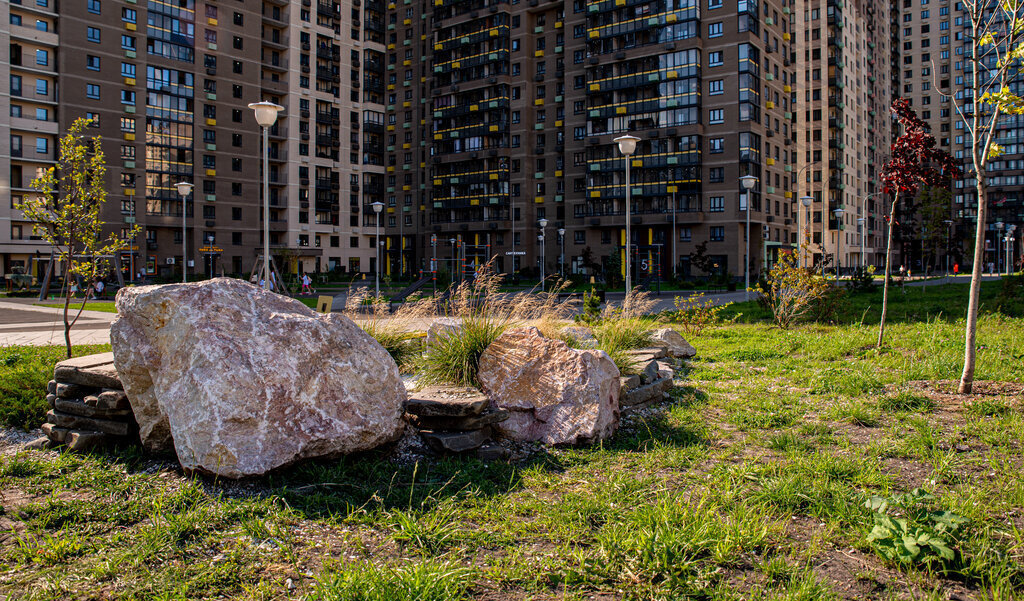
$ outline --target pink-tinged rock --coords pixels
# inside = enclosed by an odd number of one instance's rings
[[[695,357],[697,353],[696,349],[685,340],[678,331],[670,328],[662,328],[654,330],[651,334],[652,343],[658,346],[665,347],[669,356],[676,358],[691,358]]]
[[[338,314],[318,314],[298,301],[265,291],[242,280],[221,277],[202,283],[122,288],[116,296],[118,315],[110,330],[115,365],[139,425],[142,444],[151,451],[175,451],[183,468],[231,478],[259,475],[303,459],[368,450],[398,438],[404,429],[402,415],[406,392],[396,364],[383,347],[350,320]]]
[[[605,351],[573,349],[560,340],[547,339],[534,327],[509,329],[494,341],[480,357],[478,375],[482,390],[490,397],[493,405],[511,412],[507,420],[495,426],[504,437],[520,441],[540,441],[550,445],[575,445],[605,439],[614,433],[619,421],[620,372]]]

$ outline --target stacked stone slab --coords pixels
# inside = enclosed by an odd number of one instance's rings
[[[696,356],[696,351],[677,331],[667,328],[663,328],[652,332],[652,347],[629,352],[638,374],[620,377],[620,406],[624,412],[633,411],[665,399],[673,385],[676,367],[684,360]]]
[[[493,438],[492,426],[509,418],[509,412],[492,407],[490,399],[478,390],[471,388],[449,387],[430,387],[411,394],[405,406],[405,417],[409,424],[418,430],[420,436],[431,449],[439,453],[465,453],[473,451],[488,450],[484,445]]]
[[[29,444],[37,448],[53,448],[64,444],[71,450],[84,452],[118,443],[137,443],[138,427],[114,365],[112,353],[103,353],[70,359],[59,363],[54,368],[54,379],[48,383],[46,398],[50,408],[42,427],[45,437]]]

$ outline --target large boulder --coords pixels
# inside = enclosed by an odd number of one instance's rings
[[[616,430],[619,417],[619,370],[604,350],[574,350],[560,340],[547,339],[534,327],[509,329],[496,339],[480,356],[478,378],[482,389],[497,407],[510,411],[510,417],[496,426],[502,436],[520,441],[539,441],[551,445],[587,443],[607,438]]]
[[[690,358],[695,357],[697,353],[696,349],[685,340],[678,331],[670,328],[662,328],[654,330],[651,334],[651,340],[654,345],[665,347],[669,355],[676,358]]]
[[[398,438],[404,429],[402,414],[406,393],[397,365],[384,348],[349,319],[337,313],[319,314],[297,301],[267,291],[237,279],[219,278],[200,283],[121,288],[116,297],[118,314],[110,333],[115,365],[139,425],[141,442],[149,451],[175,451],[183,468],[231,478],[259,475],[306,458],[337,455],[370,449]]]

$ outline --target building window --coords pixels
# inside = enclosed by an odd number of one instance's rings
[[[93,27],[87,27],[87,40],[91,42],[98,43],[100,42],[100,29]]]
[[[684,242],[688,242],[692,240],[692,229],[689,227],[684,227],[680,229],[679,236],[679,240]]]
[[[136,10],[125,7],[126,8],[122,8],[122,21],[129,23],[137,23],[137,14]]]
[[[709,67],[719,66],[723,65],[723,54],[720,50],[715,52],[710,52],[708,56],[708,63]]]
[[[724,241],[724,226],[712,226],[710,229],[710,240],[718,242]]]
[[[40,66],[48,66],[48,57],[49,55],[47,50],[37,49],[36,52],[36,64]]]
[[[709,173],[709,179],[710,183],[720,183],[724,182],[724,168],[720,167],[715,168],[710,168]]]
[[[100,57],[97,56],[87,55],[87,69],[96,71],[100,71]]]
[[[232,63],[232,67],[233,73],[237,74],[241,74],[242,72],[242,65],[241,61],[233,61]]]
[[[724,145],[724,138],[709,138],[709,151],[711,154],[722,153]]]
[[[86,94],[87,98],[94,99],[100,99],[100,86],[97,84],[86,84]]]
[[[709,198],[709,212],[724,212],[724,196],[713,196]]]
[[[121,90],[121,103],[127,105],[135,105],[136,101],[136,94],[134,91],[126,90]]]
[[[121,62],[121,76],[127,78],[136,78],[136,65],[132,63]]]
[[[39,95],[44,96],[48,94],[48,80],[40,79],[36,79],[36,94]]]
[[[39,154],[48,154],[48,138],[38,137],[36,139],[36,152]]]
[[[233,45],[234,49],[242,50],[243,46],[243,42],[241,37],[239,36],[233,36]]]
[[[719,124],[724,123],[724,109],[709,109],[709,124]]]
[[[95,14],[101,14],[101,5],[100,0],[88,0],[87,4],[87,8],[88,12]]]
[[[136,50],[136,41],[134,37],[129,35],[121,35],[121,48],[127,50]]]
[[[708,29],[708,37],[710,38],[721,37],[723,34],[723,25],[721,22],[709,24]]]
[[[724,80],[713,80],[709,82],[709,95],[719,95],[724,93]]]
[[[127,133],[134,133],[136,130],[135,119],[131,118],[121,117],[121,124],[120,128],[122,132]],[[98,85],[97,87],[97,98],[98,96]]]

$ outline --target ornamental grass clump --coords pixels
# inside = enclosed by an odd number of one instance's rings
[[[597,348],[606,352],[622,373],[633,373],[637,370],[627,351],[649,347],[652,343],[651,335],[658,322],[658,318],[651,315],[656,305],[648,292],[633,290],[627,294],[621,307],[606,307],[599,321],[591,326],[597,341]]]
[[[373,296],[367,287],[350,290],[342,313],[351,319],[379,343],[383,346],[403,371],[407,371],[421,351],[421,335],[416,332],[417,326],[434,313],[434,305],[431,299],[413,298],[400,305],[396,310],[392,311],[390,304],[385,298]]]
[[[478,268],[474,278],[462,283],[450,291],[450,300],[443,308],[446,316],[458,319],[458,325],[438,334],[416,363],[420,383],[428,385],[444,384],[462,386],[478,386],[477,373],[479,358],[490,344],[509,328],[528,324],[536,326],[545,336],[555,337],[563,322],[572,312],[572,300],[560,300],[559,295],[567,283],[556,284],[547,291],[533,291],[529,293],[507,293],[500,290],[504,275],[494,272],[492,262]]]

